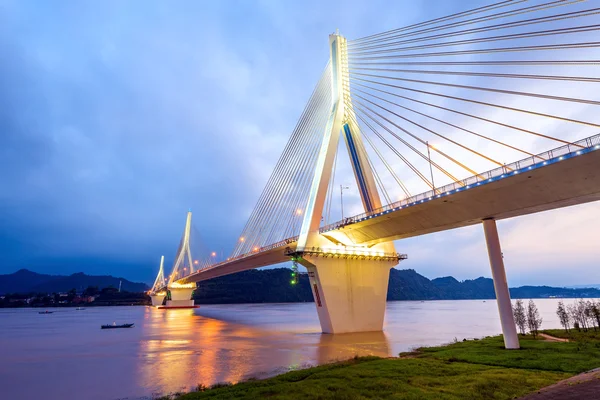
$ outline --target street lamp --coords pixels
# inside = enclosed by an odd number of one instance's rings
[[[343,206],[343,190],[348,189],[350,188],[347,186],[340,185],[340,192],[341,210],[341,214],[342,220],[344,219]]]

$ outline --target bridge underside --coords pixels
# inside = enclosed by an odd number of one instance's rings
[[[282,263],[290,260],[289,256],[285,256],[285,249],[289,248],[294,251],[296,247],[296,242],[292,242],[287,245],[256,253],[236,260],[232,260],[217,264],[206,269],[204,269],[179,280],[177,282],[182,284],[202,281],[251,269]]]
[[[411,206],[363,221],[351,224],[323,234],[345,244],[362,244],[369,245],[477,224],[486,218],[503,219],[600,200],[600,151],[593,151],[588,153],[480,186]]]

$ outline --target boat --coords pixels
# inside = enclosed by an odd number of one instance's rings
[[[134,326],[134,323],[125,324],[117,325],[113,321],[113,324],[111,325],[101,325],[101,329],[109,329],[126,328],[130,328]]]
[[[47,311],[43,311],[37,312],[40,314],[52,314],[53,312],[54,311],[50,311],[46,310]]]
[[[77,307],[76,310],[85,310],[85,308],[81,307]]]

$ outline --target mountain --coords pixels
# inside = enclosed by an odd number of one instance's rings
[[[26,269],[22,269],[12,274],[0,275],[0,294],[7,293],[43,293],[66,292],[74,288],[77,290],[83,290],[90,286],[95,286],[100,289],[111,286],[118,289],[120,281],[122,291],[135,292],[141,292],[147,290],[148,286],[144,283],[136,283],[120,277],[87,275],[83,273],[76,273],[68,276],[39,274]]]
[[[307,275],[300,273],[298,285],[291,285],[291,270],[287,268],[275,268],[277,269],[250,270],[205,281],[198,283],[198,287],[193,294],[197,304],[217,304],[250,303],[291,302],[313,302],[312,293]]]
[[[580,289],[593,288],[600,289],[600,284],[588,284],[586,285],[577,285],[566,287],[569,288],[576,289]]]
[[[263,270],[250,270],[209,280],[199,283],[194,295],[197,304],[257,303],[270,302],[312,302],[313,299],[307,274],[301,274],[297,285],[290,285],[290,269],[284,268]],[[415,300],[494,299],[495,295],[492,279],[482,277],[472,280],[459,281],[452,277],[443,277],[430,280],[411,269],[403,270],[391,269],[388,289],[387,300]],[[585,297],[600,297],[600,290],[594,289],[579,289],[555,288],[544,286],[525,286],[510,289],[512,298]]]
[[[291,270],[287,268],[274,268],[276,269],[250,270],[201,282],[193,295],[198,304],[262,303],[283,302],[312,302],[313,298],[307,274],[300,274],[298,284],[290,285]],[[442,300],[475,299],[495,299],[495,294],[492,279],[482,277],[471,280],[459,281],[450,276],[438,278],[431,280],[410,269],[403,270],[391,269],[387,296],[387,300]],[[67,276],[40,274],[23,269],[12,274],[0,275],[0,293],[41,293],[66,292],[72,289],[82,290],[90,286],[96,286],[100,289],[111,286],[117,288],[122,281],[122,291],[135,292],[142,292],[148,289],[147,284],[131,282],[123,278],[108,276],[94,276],[78,273]],[[600,290],[591,288],[560,288],[544,286],[524,286],[510,289],[512,298],[538,298],[559,297],[572,298],[589,297],[600,298]]]

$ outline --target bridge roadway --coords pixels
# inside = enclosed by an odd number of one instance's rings
[[[441,188],[435,194],[431,191],[400,202],[391,204],[373,212],[353,217],[322,228],[320,232],[334,243],[372,245],[377,243],[427,234],[476,224],[487,218],[503,219],[600,200],[600,134],[568,146],[564,146],[508,165],[502,169],[490,171]],[[284,253],[287,246],[295,250],[297,238],[291,238],[260,251],[217,264],[189,275],[176,282],[181,283],[197,282],[245,270],[281,263],[290,260]]]

